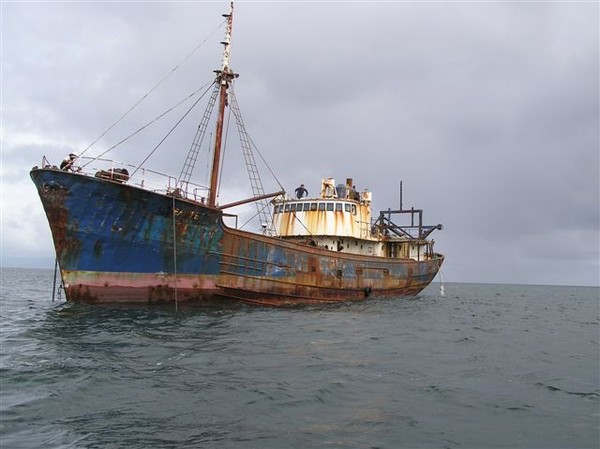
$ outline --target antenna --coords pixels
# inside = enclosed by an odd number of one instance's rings
[[[403,209],[403,183],[404,182],[400,181],[399,191],[400,201],[400,211],[404,210]]]
[[[230,4],[230,8],[228,13],[221,15],[227,19],[227,24],[225,36],[225,40],[220,43],[224,45],[224,49],[223,53],[221,72],[225,72],[229,66],[230,49],[232,29],[233,15],[233,0]]]

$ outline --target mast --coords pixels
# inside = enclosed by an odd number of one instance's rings
[[[224,46],[222,62],[222,66],[220,70],[216,70],[217,76],[217,80],[220,86],[219,99],[219,109],[217,118],[214,147],[213,161],[210,182],[210,189],[208,199],[208,205],[211,207],[216,207],[217,192],[221,154],[221,150],[225,108],[227,104],[227,92],[230,82],[239,75],[233,73],[229,67],[230,48],[233,18],[233,0],[230,4],[229,14],[222,14],[227,20],[225,39],[222,43]]]

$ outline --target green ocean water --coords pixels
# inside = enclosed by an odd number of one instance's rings
[[[598,448],[600,439],[599,320],[599,288],[446,283],[443,298],[436,283],[416,298],[378,299],[332,306],[273,309],[234,304],[206,307],[97,307],[51,301],[52,270],[1,269],[0,326],[0,448],[471,448]]]

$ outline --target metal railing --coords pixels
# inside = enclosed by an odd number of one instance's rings
[[[143,168],[139,168],[131,164],[110,159],[85,157],[79,157],[75,162],[74,162],[69,171],[85,176],[99,177],[115,181],[120,182],[154,192],[173,195],[200,203],[204,203],[205,199],[208,195],[208,187],[188,182],[182,183],[178,185],[176,177],[168,175],[149,169]],[[42,157],[42,168],[49,168],[60,169],[56,166],[51,164],[45,156]],[[122,168],[128,170],[124,175]],[[128,173],[132,173],[131,177]]]

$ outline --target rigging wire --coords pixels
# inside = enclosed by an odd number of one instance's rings
[[[286,190],[285,189],[269,165],[256,145],[250,136],[248,136],[250,141],[250,142],[259,155],[266,167],[282,190]]]
[[[160,119],[185,102],[194,96],[200,91],[208,86],[209,86],[201,96],[200,98],[203,98],[214,83],[214,81],[211,82],[206,84],[190,94],[179,102],[152,120],[144,125],[140,128],[117,143],[100,154],[86,163],[82,165],[82,169],[83,168],[102,157],[134,136]]]
[[[103,137],[109,132],[142,102],[155,90],[168,78],[174,74],[186,61],[218,31],[227,21],[226,19],[217,26],[209,35],[188,53],[179,64],[178,64],[157,83],[145,94],[127,111],[99,136],[80,153],[80,158],[84,154]]]
[[[296,212],[293,212],[293,218],[298,221],[303,228],[307,231],[310,236],[314,238],[315,237],[310,230],[301,219],[297,216]]]
[[[210,157],[207,157],[206,160],[205,170],[203,180],[208,180],[209,178],[210,164]],[[210,152],[211,145],[213,141],[213,133],[211,132],[209,136],[208,143],[207,148],[208,146],[208,152]]]
[[[204,96],[199,97],[185,113],[176,123],[171,129],[159,142],[140,164],[136,168],[131,174],[130,177],[132,177],[141,168],[160,146],[181,123],[187,116],[195,107]]]
[[[239,229],[242,229],[253,220],[265,209],[269,206],[269,203],[265,203],[262,208],[259,209],[256,214],[252,215],[249,219],[240,226]]]
[[[252,139],[250,135],[246,132],[247,135],[250,142],[255,150],[256,150],[266,167],[277,183],[279,187],[283,190],[285,190],[285,189],[265,159],[255,143]],[[235,95],[234,89],[233,88],[235,83],[232,80],[232,84],[231,89],[233,94]],[[245,131],[245,127],[244,125],[244,129]]]

